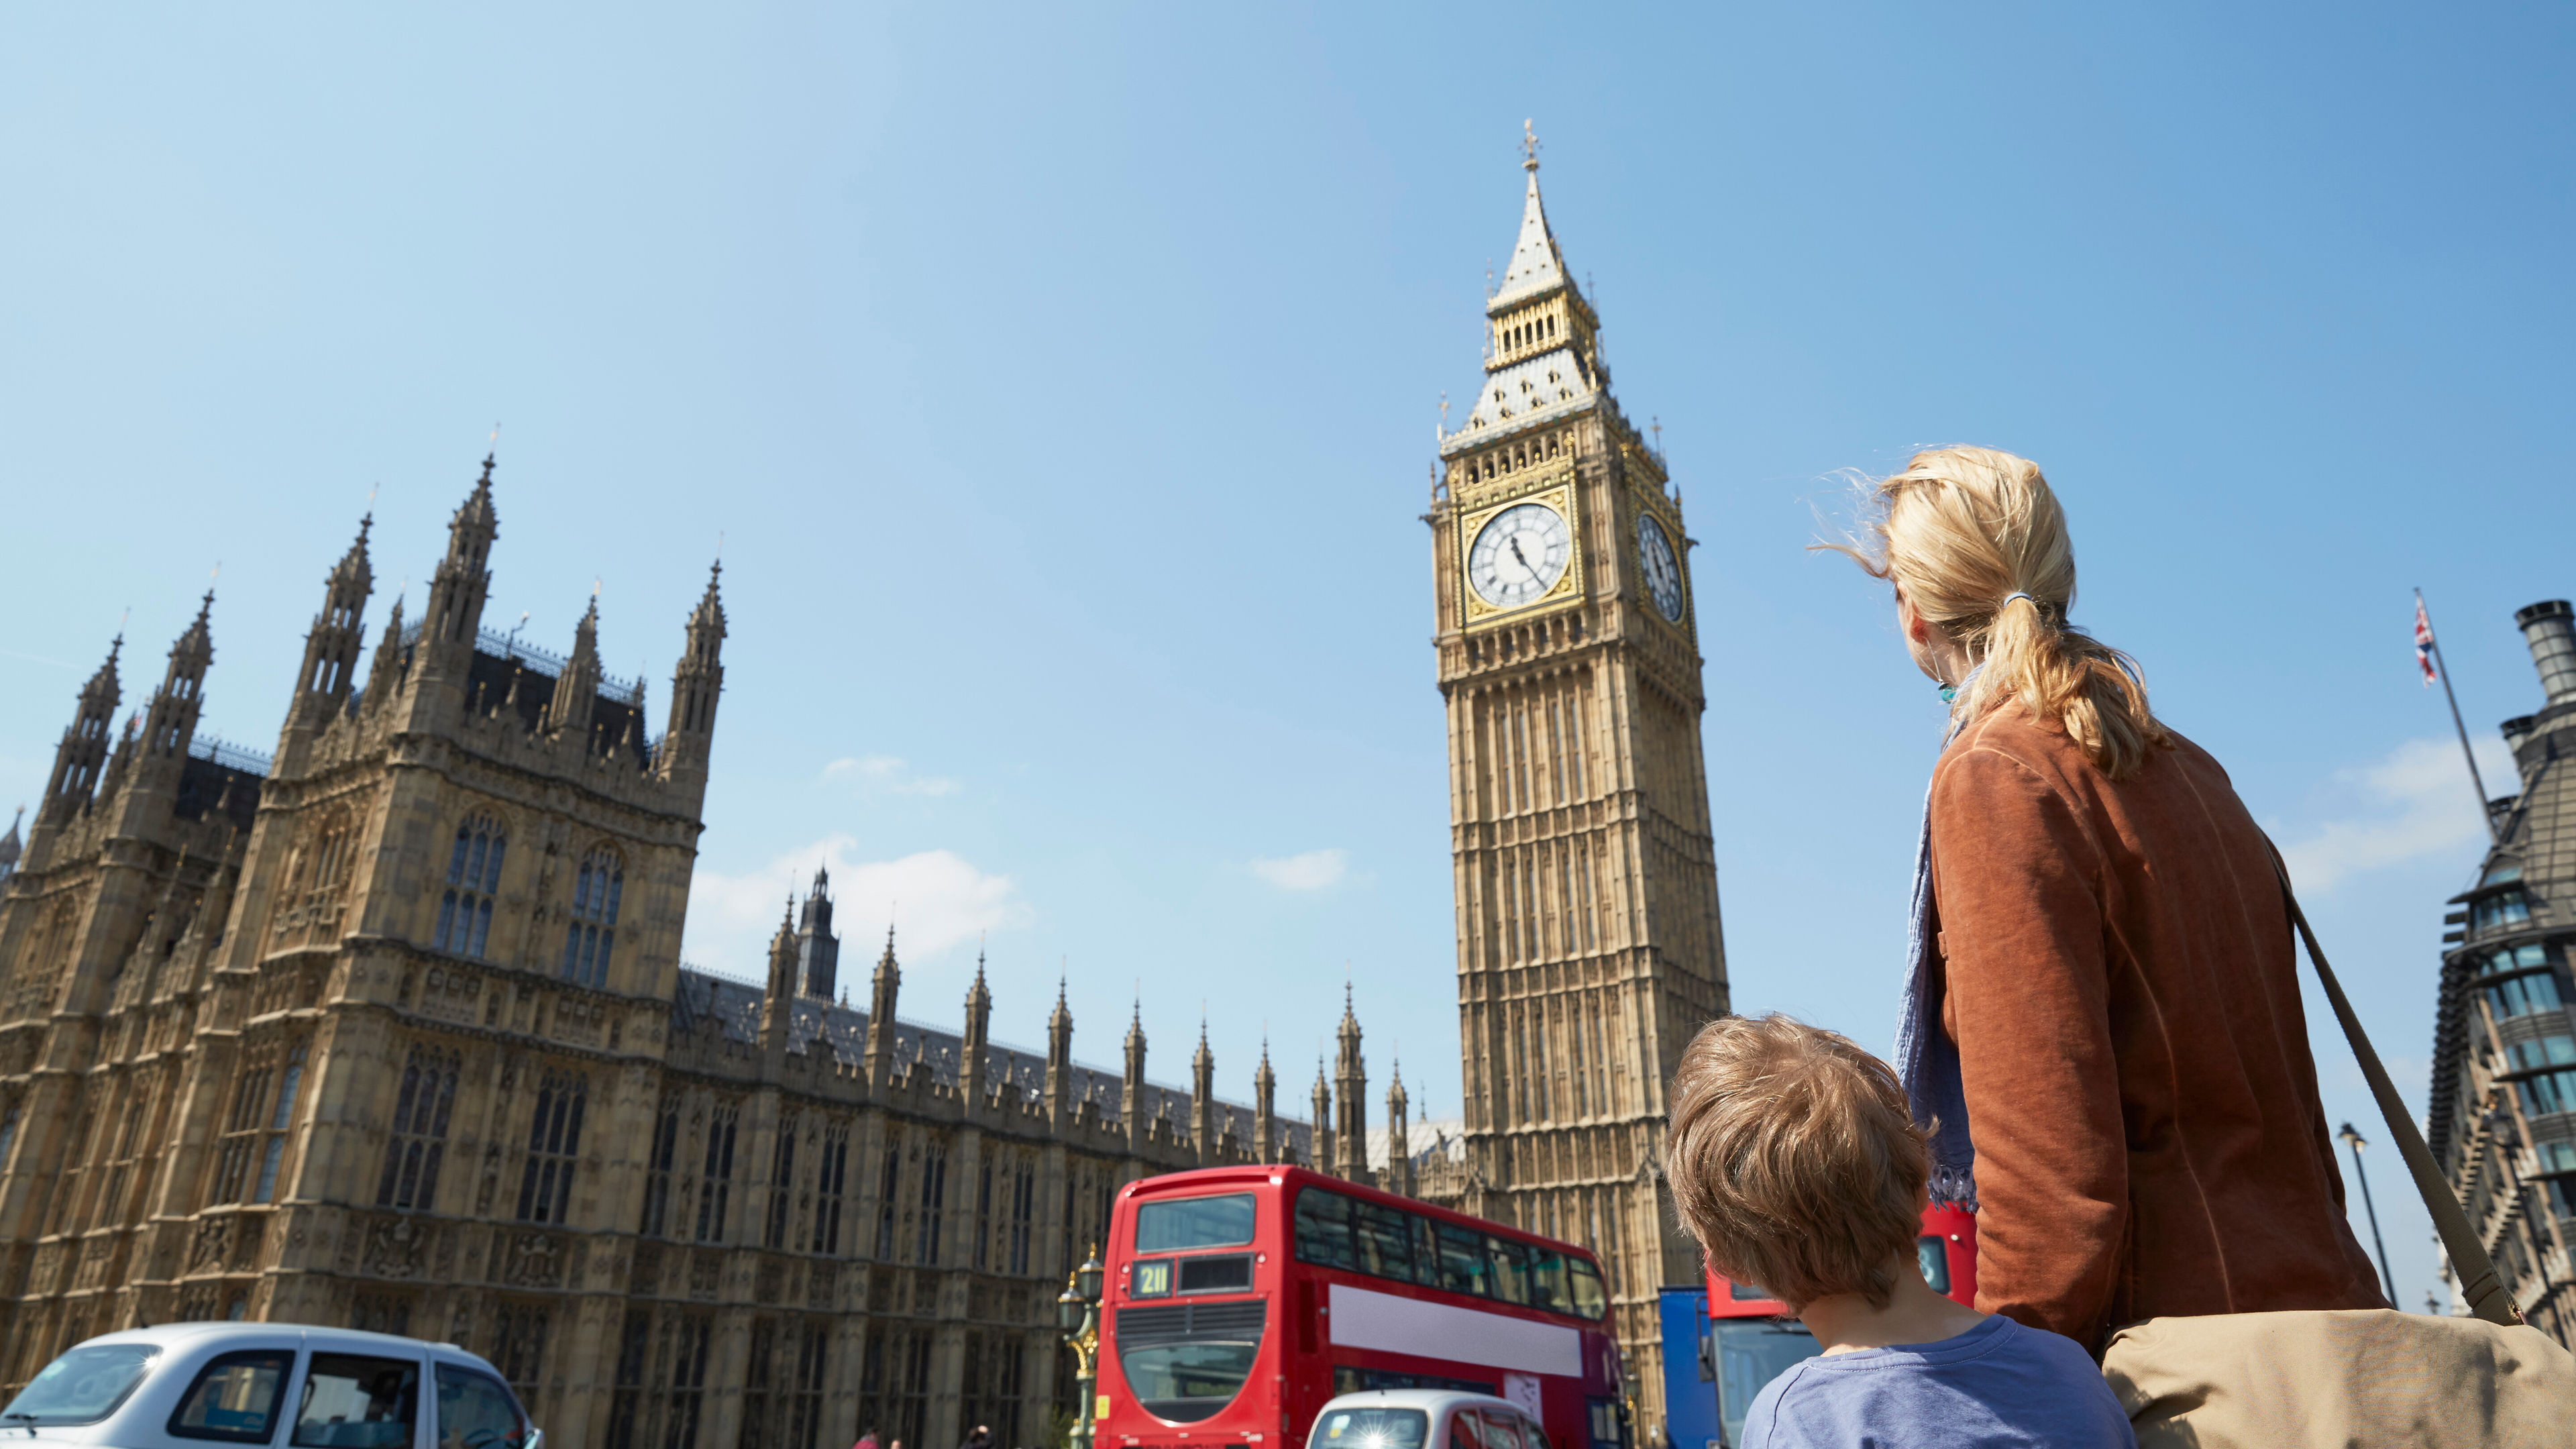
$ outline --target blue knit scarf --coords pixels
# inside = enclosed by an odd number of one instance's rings
[[[1941,1027],[1939,998],[1930,988],[1937,950],[1929,832],[1929,787],[1918,845],[1909,918],[1908,967],[1896,1037],[1896,1064],[1915,1122],[1928,1130],[1930,1201],[1975,1209],[1974,1152],[1957,1048]],[[1944,739],[1944,749],[1965,724],[1955,721]]]

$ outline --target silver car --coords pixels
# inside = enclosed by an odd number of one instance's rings
[[[1389,1389],[1347,1393],[1325,1403],[1308,1435],[1307,1449],[1549,1449],[1549,1442],[1537,1421],[1513,1402],[1486,1394],[1444,1389]]]
[[[543,1438],[502,1376],[487,1361],[456,1346],[382,1334],[279,1323],[178,1323],[88,1338],[54,1359],[0,1413],[0,1445],[78,1445],[133,1449],[208,1449],[212,1446],[292,1446],[296,1449],[541,1449]]]

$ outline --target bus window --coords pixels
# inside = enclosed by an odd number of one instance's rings
[[[1600,1276],[1592,1264],[1579,1259],[1569,1259],[1568,1263],[1573,1312],[1587,1319],[1600,1320],[1606,1312],[1606,1295]]]
[[[1253,1194],[1241,1193],[1215,1196],[1147,1201],[1138,1207],[1135,1248],[1139,1253],[1249,1244],[1254,1236],[1255,1210]]]
[[[1950,1292],[1951,1284],[1944,1240],[1940,1236],[1924,1235],[1918,1238],[1918,1262],[1923,1278],[1935,1293],[1946,1295]]]
[[[1470,1229],[1445,1223],[1434,1223],[1434,1230],[1438,1245],[1438,1287],[1448,1291],[1489,1297],[1486,1286],[1488,1273],[1482,1235]]]
[[[1491,1296],[1503,1302],[1525,1305],[1530,1302],[1528,1278],[1521,1244],[1487,1235],[1485,1239],[1486,1254],[1491,1267]]]
[[[1352,1225],[1355,1231],[1360,1271],[1404,1282],[1414,1281],[1408,1217],[1402,1210],[1357,1200],[1350,1202]]]
[[[1571,1294],[1566,1283],[1565,1261],[1559,1252],[1543,1248],[1525,1247],[1529,1267],[1532,1305],[1563,1313],[1575,1312]]]
[[[1350,1223],[1351,1198],[1313,1187],[1300,1190],[1295,1205],[1296,1256],[1299,1260],[1324,1266],[1356,1271],[1359,1265],[1351,1242]]]

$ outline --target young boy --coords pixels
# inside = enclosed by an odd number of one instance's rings
[[[1686,1049],[1672,1083],[1666,1161],[1679,1215],[1718,1272],[1735,1281],[1759,1284],[1797,1313],[1824,1351],[1773,1380],[1755,1399],[1744,1422],[1745,1449],[1841,1449],[1845,1446],[2038,1446],[2135,1449],[2130,1425],[2093,1361],[2071,1340],[1962,1306],[1930,1290],[1917,1267],[1916,1239],[1926,1196],[1927,1156],[1892,1069],[1839,1035],[1774,1014],[1760,1019],[1723,1018],[1705,1027]]]

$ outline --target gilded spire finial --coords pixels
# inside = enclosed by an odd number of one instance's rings
[[[1525,117],[1522,147],[1524,158],[1523,164],[1525,169],[1534,172],[1539,168],[1538,152],[1541,148],[1541,144],[1535,135],[1532,120]]]

